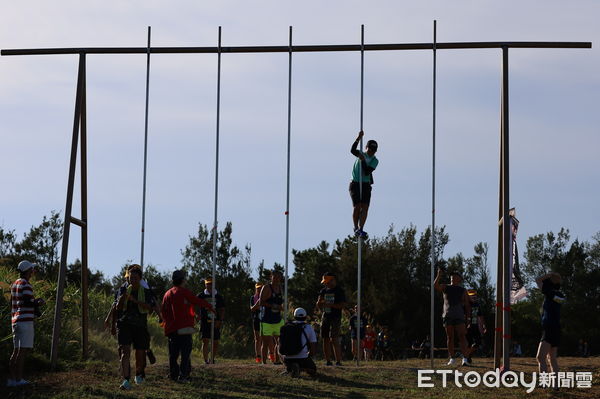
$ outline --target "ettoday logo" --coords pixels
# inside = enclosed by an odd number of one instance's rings
[[[457,370],[418,370],[418,377],[417,386],[420,388],[432,388],[436,386],[432,379],[435,374],[441,375],[442,383],[442,387],[447,387],[449,380],[453,382],[455,386],[460,388],[464,387],[473,388],[482,385],[491,388],[498,388],[502,387],[513,388],[525,388],[527,393],[531,393],[536,387],[547,388],[591,388],[592,382],[592,372],[584,372],[534,373],[528,378],[525,372],[521,372],[517,373],[512,371],[503,372],[498,369],[481,374],[476,371],[469,371],[465,373]]]

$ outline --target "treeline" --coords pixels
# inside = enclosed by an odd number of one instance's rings
[[[550,271],[559,272],[563,277],[563,290],[567,299],[562,312],[563,337],[560,354],[575,354],[579,339],[587,340],[592,353],[597,353],[600,346],[600,319],[596,317],[600,309],[600,233],[593,237],[591,242],[571,241],[568,230],[562,229],[556,234],[551,232],[527,238],[521,269],[529,294],[528,298],[513,306],[513,337],[520,342],[526,355],[534,355],[541,333],[540,323],[541,293],[531,285],[536,277]],[[412,225],[396,231],[391,227],[384,237],[373,237],[363,245],[362,276],[362,304],[371,324],[387,328],[397,354],[416,340],[423,340],[429,333],[430,313],[431,229],[420,232]],[[222,342],[223,354],[227,356],[246,356],[252,353],[250,321],[248,304],[256,280],[267,281],[268,269],[284,269],[278,263],[267,268],[262,261],[257,267],[251,267],[251,246],[240,248],[233,243],[233,224],[228,223],[217,234],[217,288],[226,300],[226,314]],[[289,281],[290,308],[303,306],[314,319],[319,319],[315,306],[322,274],[327,271],[336,273],[351,305],[355,304],[357,288],[357,239],[349,236],[332,244],[323,241],[313,248],[293,251],[294,272]],[[58,273],[62,223],[60,215],[54,212],[19,239],[13,230],[0,229],[0,266],[14,269],[20,260],[28,259],[40,264],[36,279],[55,282]],[[463,272],[465,288],[477,289],[488,328],[488,343],[492,342],[495,306],[495,290],[490,275],[490,268],[496,265],[488,259],[487,243],[477,243],[469,257],[461,253],[448,257],[443,252],[450,239],[443,227],[436,231],[436,257],[451,270]],[[204,290],[202,280],[212,274],[213,239],[212,230],[200,223],[181,252],[181,264],[177,266],[188,271],[190,288],[195,292]],[[115,287],[123,282],[123,272],[110,278],[97,271],[89,272],[90,285],[95,295],[110,297]],[[170,286],[171,271],[160,271],[148,264],[143,274],[160,298]],[[435,334],[436,346],[445,346],[445,336],[441,325],[442,297],[436,292],[435,310],[436,330]],[[68,285],[77,288],[80,283],[80,261],[68,265]],[[8,302],[1,303],[3,314],[9,313]],[[494,349],[487,345],[487,353]]]

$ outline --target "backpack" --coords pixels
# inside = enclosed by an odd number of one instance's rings
[[[308,345],[309,340],[304,330],[305,323],[299,323],[287,322],[280,330],[279,353],[285,356],[291,356],[299,354],[304,347]],[[302,345],[302,336],[303,334],[306,340],[306,344]]]

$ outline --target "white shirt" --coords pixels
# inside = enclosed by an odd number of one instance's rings
[[[310,344],[306,341],[307,336],[310,343],[317,343],[317,338],[315,332],[311,325],[306,323],[302,321],[293,321],[293,323],[298,324],[304,324],[303,328],[305,334],[302,333],[301,340],[303,347],[301,351],[297,355],[293,355],[285,356],[286,359],[303,359],[308,357],[309,347]]]

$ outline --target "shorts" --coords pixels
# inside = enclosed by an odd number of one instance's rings
[[[462,324],[464,325],[465,323],[464,319],[460,318],[456,318],[444,317],[442,318],[443,322],[443,326],[445,327],[452,326],[456,326]]]
[[[211,323],[205,322],[206,323],[201,323],[200,330],[201,338],[204,339],[211,339]],[[216,328],[216,326],[215,325],[214,332],[214,340],[216,341],[220,340],[220,328]]]
[[[466,336],[467,341],[469,346],[472,347],[477,347],[481,346],[482,338],[480,331],[478,326],[472,326],[472,327],[468,329]]]
[[[24,322],[18,322],[12,325],[13,340],[13,344],[15,349],[22,348],[33,348],[34,338],[34,321],[26,321]]]
[[[337,338],[340,336],[341,318],[332,318],[324,317],[322,321],[321,330],[321,334],[324,339],[331,338]]]
[[[260,332],[261,328],[261,323],[259,319],[257,318],[253,318],[252,322],[253,326],[253,331],[256,331]]]
[[[150,337],[146,326],[138,326],[127,324],[121,324],[117,323],[117,338],[118,344],[124,346],[128,346],[133,344],[133,348],[137,350],[148,350],[150,345]]]
[[[560,330],[560,326],[543,326],[543,334],[540,340],[548,343],[553,347],[558,347],[560,344],[561,333]]]
[[[349,190],[353,205],[354,206],[360,203],[368,205],[370,204],[372,185],[369,183],[362,182],[362,199],[361,197],[360,188],[360,184],[357,182],[351,181],[349,186]]]
[[[283,319],[279,321],[281,322],[275,323],[269,323],[261,322],[260,324],[261,336],[279,336],[281,327],[285,324]]]

